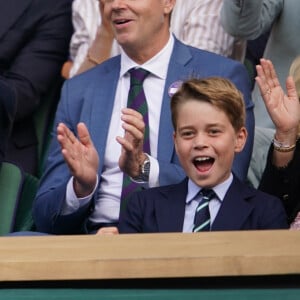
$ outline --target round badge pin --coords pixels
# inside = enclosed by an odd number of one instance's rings
[[[171,97],[175,94],[182,84],[182,81],[176,81],[174,82],[170,85],[170,86],[168,90],[168,95]]]

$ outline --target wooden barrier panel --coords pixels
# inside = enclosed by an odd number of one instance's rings
[[[221,276],[277,275],[300,274],[300,231],[280,230],[274,231],[213,232],[192,234],[173,233],[122,235],[53,236],[9,237],[0,237],[0,281],[73,280],[152,278],[202,277]]]

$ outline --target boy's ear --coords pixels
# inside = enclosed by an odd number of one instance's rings
[[[173,131],[173,141],[176,153],[177,153],[177,146],[176,135],[176,131]]]
[[[245,127],[242,127],[236,134],[236,141],[235,148],[235,152],[238,153],[242,151],[246,143],[248,133]]]

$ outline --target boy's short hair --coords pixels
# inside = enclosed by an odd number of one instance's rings
[[[236,132],[246,125],[245,124],[246,113],[245,110],[245,106],[242,94],[230,80],[219,77],[210,77],[201,79],[193,78],[184,82],[176,93],[171,97],[171,113],[174,130],[176,130],[178,113],[180,105],[192,100],[200,101],[209,103],[222,111],[226,114]]]

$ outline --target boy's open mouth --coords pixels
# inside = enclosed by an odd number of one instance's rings
[[[208,156],[202,157],[196,157],[193,161],[193,163],[197,170],[201,172],[205,172],[209,170],[212,166],[215,160],[214,158]]]

